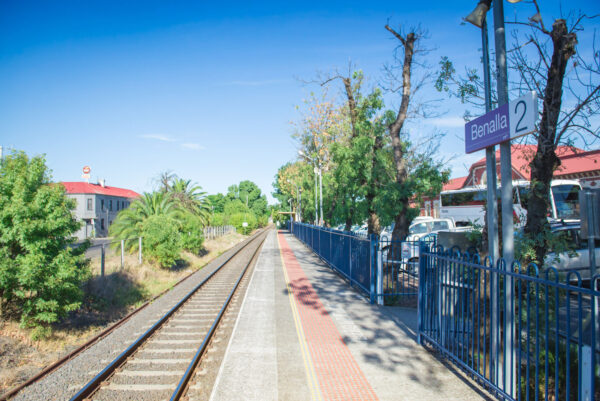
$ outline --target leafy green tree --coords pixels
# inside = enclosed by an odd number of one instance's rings
[[[224,211],[224,207],[226,202],[226,198],[223,194],[219,193],[218,193],[214,195],[208,195],[207,198],[210,203],[211,211],[213,213],[223,213]]]
[[[43,156],[29,157],[23,152],[16,152],[6,157],[0,167],[0,313],[5,317],[12,315],[19,317],[24,326],[46,326],[80,307],[82,299],[81,284],[91,275],[82,253],[85,248],[73,249],[70,245],[75,242],[74,234],[80,227],[80,223],[75,220],[72,214],[75,205],[74,201],[66,198],[64,186],[50,183],[50,174]]]
[[[146,246],[146,254],[149,259],[156,262],[163,268],[168,268],[172,266],[179,257],[183,246],[179,229],[180,224],[173,218],[167,215],[154,215],[150,216],[144,220],[141,226],[141,230]]]
[[[244,204],[250,210],[258,216],[267,214],[267,203],[266,196],[262,194],[260,189],[256,184],[251,181],[246,180],[237,185],[233,185],[228,188],[227,201],[225,208],[227,207],[227,203],[235,202],[237,200]],[[238,207],[237,210],[240,211],[244,209]]]

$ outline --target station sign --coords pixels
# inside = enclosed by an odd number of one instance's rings
[[[485,114],[465,124],[465,149],[466,153],[470,153],[513,139],[526,135],[536,130],[535,123],[538,116],[537,96],[535,92],[529,92],[524,95]]]

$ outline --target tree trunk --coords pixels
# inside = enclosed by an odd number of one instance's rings
[[[406,120],[411,96],[411,69],[413,60],[415,44],[418,38],[415,32],[410,32],[404,37],[387,25],[384,27],[393,34],[402,44],[404,48],[404,57],[402,71],[402,97],[400,106],[395,120],[389,127],[389,134],[392,142],[394,161],[396,169],[396,181],[401,188],[405,183],[408,177],[408,173],[405,159],[406,155],[406,151],[405,144],[400,137],[403,126]],[[408,230],[410,222],[408,214],[410,197],[406,196],[402,196],[399,200],[400,204],[400,211],[395,220],[395,226],[392,235],[392,241],[402,241],[408,234]]]
[[[527,209],[527,220],[525,228],[525,233],[532,236],[549,231],[547,215],[550,206],[549,201],[550,186],[554,171],[560,166],[560,161],[556,153],[556,139],[558,119],[560,115],[564,76],[569,59],[575,54],[575,47],[577,43],[576,33],[569,32],[564,19],[559,19],[554,22],[550,35],[553,42],[553,53],[550,68],[548,69],[547,84],[545,89],[542,116],[539,130],[537,151],[530,164],[531,170],[531,188],[529,194]],[[536,241],[535,245],[536,261],[542,265],[547,251],[547,245],[542,241]]]

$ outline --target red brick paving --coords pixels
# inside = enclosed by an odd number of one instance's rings
[[[320,388],[322,394],[325,400],[377,400],[375,393],[341,337],[336,327],[297,260],[283,235],[279,233],[278,235],[285,266],[296,303],[306,340]]]

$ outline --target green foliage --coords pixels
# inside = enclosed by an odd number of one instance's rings
[[[182,247],[182,242],[178,222],[171,217],[164,215],[152,215],[145,219],[142,225],[141,230],[145,245],[145,253],[149,259],[157,263],[164,268],[168,268],[172,266],[179,257]]]
[[[224,213],[220,212],[222,213],[216,213],[210,217],[210,225],[216,227],[221,226],[228,225],[228,221],[225,217]]]
[[[125,240],[126,249],[130,252],[136,252],[138,241],[138,237],[143,236],[143,224],[150,216],[166,216],[178,221],[183,213],[177,206],[174,199],[164,192],[154,192],[152,193],[144,193],[143,196],[132,203],[129,208],[121,211],[109,229],[109,234],[115,238]],[[118,242],[113,245],[116,248],[120,246]]]
[[[203,227],[207,225],[211,216],[211,206],[208,199],[200,186],[171,174],[163,173],[160,178],[161,190],[151,193],[146,193],[129,207],[118,214],[117,218],[110,228],[110,235],[126,241],[126,247],[131,253],[136,250],[138,237],[143,236],[147,248],[157,245],[158,249],[151,249],[145,253],[162,266],[170,266],[178,256],[173,254],[174,250],[182,248],[198,254],[202,248],[203,240]],[[159,227],[149,223],[150,220],[155,221],[154,217],[164,217],[169,223],[169,227],[165,226],[163,235],[159,235],[158,231]],[[171,229],[170,225],[174,225],[177,233],[177,239],[171,238]],[[145,238],[145,233],[151,226],[153,238]],[[159,237],[166,241],[163,245],[155,242]],[[118,247],[118,242],[114,246]]]
[[[204,240],[203,231],[203,225],[201,219],[197,216],[190,213],[185,213],[180,220],[180,225],[179,230],[181,234],[181,238],[182,248],[191,252],[197,255],[202,249]]]
[[[240,233],[245,235],[249,234],[258,227],[258,223],[257,219],[255,215],[251,213],[235,213],[229,217],[229,223],[227,223],[236,227],[236,231]],[[247,227],[243,227],[244,222],[248,223]]]
[[[176,207],[181,210],[185,211],[195,216],[198,222],[203,226],[208,222],[210,210],[210,204],[206,196],[206,194],[199,185],[192,183],[191,180],[186,180],[179,178],[175,178],[172,182],[170,189],[167,193],[174,202]]]
[[[46,166],[44,157],[38,156],[30,159],[24,152],[16,152],[7,156],[0,167],[0,312],[4,315],[12,314],[20,319],[24,326],[47,326],[80,307],[82,298],[80,286],[91,274],[82,254],[85,248],[73,249],[69,246],[76,240],[72,237],[80,226],[71,213],[75,206],[74,200],[66,198],[64,186],[50,184],[50,173]],[[38,334],[43,335],[48,330],[40,329]]]
[[[544,261],[551,264],[558,261],[560,253],[565,253],[572,257],[576,257],[575,249],[575,245],[570,241],[568,236],[564,232],[552,233],[547,223],[539,232],[526,234],[522,232],[517,233],[515,240],[515,259],[519,260],[524,267],[530,263],[535,263],[539,266],[544,266],[543,261],[538,260],[536,253],[536,247],[547,247],[548,252],[554,252],[554,259]]]
[[[207,198],[210,204],[211,210],[211,212],[216,213],[223,213],[224,211],[224,207],[226,202],[226,198],[223,194],[219,193],[218,193],[214,195],[208,195]]]

